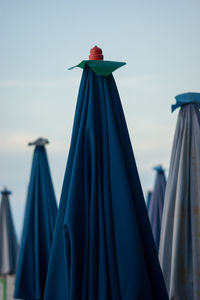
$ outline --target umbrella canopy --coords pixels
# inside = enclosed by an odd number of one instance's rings
[[[166,190],[161,233],[159,256],[164,275],[169,293],[170,299],[198,300],[200,296],[200,212],[200,125],[199,104],[195,103],[187,104],[184,102],[179,112],[172,150],[168,179]],[[200,104],[200,94],[195,94],[196,97]],[[187,93],[183,95],[184,100]],[[188,103],[191,102],[189,96]],[[181,95],[177,97],[180,99]]]
[[[164,170],[161,165],[154,168],[155,171],[156,169],[156,175],[154,187],[152,195],[150,200],[148,212],[154,238],[157,250],[159,250],[160,234],[162,218],[164,200],[166,185],[166,180]]]
[[[1,193],[2,198],[1,196],[0,217],[0,275],[14,274],[15,272],[18,248],[17,239],[15,230],[9,201],[9,195],[12,193],[5,188]]]
[[[158,260],[145,204],[124,116],[117,88],[112,74],[106,76],[98,75],[86,63],[83,73],[78,97],[70,149],[61,197],[58,215],[52,247],[45,291],[45,300],[97,300],[164,299],[168,299]],[[104,60],[97,66],[104,71]]]
[[[57,206],[55,197],[45,148],[44,145],[48,142],[43,139],[39,139],[32,145],[35,145],[35,149],[33,157],[31,175],[29,184],[22,237],[21,242],[18,265],[17,267],[14,298],[30,300],[38,299],[39,300],[43,299],[44,288],[45,284],[48,262],[57,211]]]

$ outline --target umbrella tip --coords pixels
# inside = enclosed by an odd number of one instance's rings
[[[1,194],[7,195],[11,194],[11,191],[8,190],[6,186],[5,186],[1,192]]]
[[[153,169],[157,171],[158,172],[163,172],[166,170],[161,166],[163,165],[158,165],[153,168]]]
[[[27,143],[29,144],[27,145],[32,146],[34,145],[35,146],[43,146],[47,144],[49,144],[49,143],[48,139],[42,138],[41,137],[36,140],[32,142]]]
[[[95,45],[94,47],[90,49],[89,61],[90,60],[103,60],[103,58],[102,49]]]

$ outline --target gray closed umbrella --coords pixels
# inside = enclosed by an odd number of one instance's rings
[[[9,200],[9,195],[12,193],[5,188],[1,193],[2,197],[1,196],[0,217],[0,276],[2,277],[3,291],[3,299],[6,299],[6,275],[15,273],[15,271],[17,256],[18,247],[16,235],[12,216]]]
[[[161,231],[159,255],[161,265],[168,290],[170,299],[191,300],[195,300],[200,299],[200,115],[199,110],[200,94],[196,93],[187,93],[176,97],[177,103],[173,108],[181,106],[178,117],[172,151],[168,179],[166,189]]]
[[[17,256],[17,252],[18,248],[16,234],[13,221],[10,205],[9,200],[9,195],[12,193],[5,188],[1,193],[2,197],[1,199],[0,214],[0,275],[4,275],[11,274],[15,273],[15,269]]]

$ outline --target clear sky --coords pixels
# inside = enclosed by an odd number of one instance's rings
[[[126,118],[144,193],[153,187],[154,177],[153,165],[161,164],[168,169],[173,137],[178,112],[171,114],[170,106],[174,101],[174,96],[185,91],[199,91],[200,77],[200,41],[199,37],[200,21],[200,1],[171,0],[165,1],[160,0],[116,1],[88,1],[14,0],[0,1],[0,163],[0,187],[6,186],[14,192],[10,199],[18,235],[20,236],[33,152],[33,148],[27,146],[28,142],[40,136],[44,136],[51,141],[47,148],[52,177],[58,203],[60,195],[70,141],[74,113],[82,70],[78,69],[69,72],[67,68],[78,63],[83,59],[87,59],[90,48],[97,45],[103,49],[105,59],[110,60],[126,61],[127,65],[114,73]]]

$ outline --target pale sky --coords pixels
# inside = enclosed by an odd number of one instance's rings
[[[47,150],[57,201],[59,201],[69,148],[75,108],[82,70],[78,69],[69,72],[67,68],[78,63],[83,59],[88,58],[90,48],[96,45],[102,48],[105,60],[126,61],[127,65],[116,71],[114,75],[121,98],[144,193],[153,187],[155,174],[151,167],[161,163],[168,170],[174,131],[178,110],[171,115],[170,105],[175,102],[174,96],[185,91],[199,91],[200,73],[200,41],[199,37],[200,21],[200,1],[171,0],[165,1],[158,0],[134,1],[87,1],[14,0],[5,1],[0,0],[0,105],[1,109],[0,126],[0,188],[6,186],[14,192],[10,199],[17,232],[20,237],[33,152],[33,148],[27,146],[28,142],[40,136],[47,137],[50,141]]]

